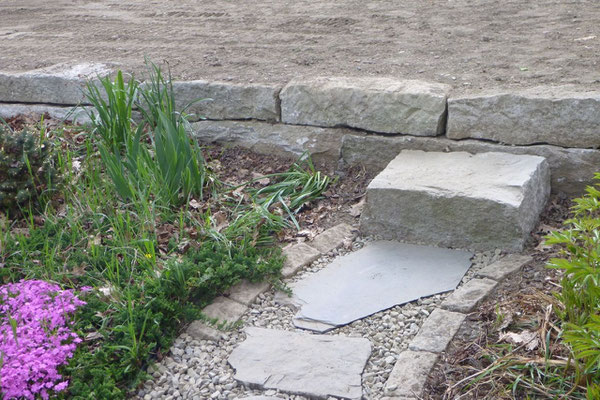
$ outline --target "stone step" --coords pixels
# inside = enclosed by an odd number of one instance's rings
[[[466,152],[429,152],[404,150],[368,185],[365,207],[361,219],[361,231],[365,234],[429,245],[485,251],[499,248],[513,252],[521,250],[535,225],[550,193],[550,173],[547,161],[543,157],[500,153],[482,153],[474,155]]]

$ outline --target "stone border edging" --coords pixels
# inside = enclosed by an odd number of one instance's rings
[[[177,81],[172,84],[179,104],[183,104],[199,99],[213,99],[196,103],[190,109],[192,121],[205,117],[212,120],[197,124],[193,131],[203,140],[238,144],[255,149],[264,146],[266,153],[274,149],[296,155],[303,150],[315,151],[331,165],[341,159],[344,163],[361,162],[381,171],[384,160],[391,161],[390,157],[380,157],[371,146],[357,155],[353,144],[373,145],[373,141],[391,139],[390,146],[398,153],[399,149],[419,149],[479,152],[494,151],[547,156],[553,172],[553,190],[579,194],[592,179],[600,160],[600,99],[599,91],[578,91],[568,86],[546,87],[505,91],[498,90],[453,96],[449,86],[431,82],[371,77],[356,78],[342,77],[322,77],[306,79],[292,79],[287,85],[243,84],[203,81]],[[66,114],[65,108],[87,104],[83,93],[87,80],[110,75],[113,71],[104,64],[85,63],[77,65],[57,65],[47,68],[19,73],[0,73],[0,117],[7,118],[18,112],[47,112],[62,120]],[[283,122],[275,125],[241,127],[233,122],[243,120]],[[390,139],[376,133],[396,135]],[[364,131],[376,134],[367,137]],[[344,131],[340,127],[353,128]]]
[[[476,274],[484,279],[471,279],[450,294],[442,303],[440,307],[435,309],[424,322],[419,332],[409,344],[409,349],[404,351],[399,355],[392,371],[385,385],[385,391],[388,395],[387,400],[416,400],[422,396],[428,376],[437,362],[441,353],[445,352],[449,344],[461,327],[468,314],[489,295],[500,282],[532,260],[533,257],[514,254],[505,257],[487,266]],[[457,308],[461,312],[448,311],[448,308]]]
[[[298,243],[287,247],[282,251],[286,258],[282,272],[283,278],[288,278],[320,257],[342,246],[346,240],[354,238],[356,229],[347,224],[341,223],[318,234],[311,242]],[[271,285],[265,282],[253,283],[243,281],[230,289],[226,296],[220,296],[202,310],[203,315],[211,319],[215,319],[228,324],[235,324],[247,310],[249,305],[253,303],[259,295],[270,289]],[[198,319],[188,326],[186,333],[191,336],[198,339],[218,340],[222,338],[225,333]]]

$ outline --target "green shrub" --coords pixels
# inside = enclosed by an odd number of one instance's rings
[[[594,384],[600,384],[600,189],[589,185],[584,196],[574,200],[575,204],[573,208],[574,217],[565,222],[565,228],[548,236],[547,243],[562,246],[560,258],[554,258],[550,260],[548,267],[564,270],[565,274],[561,283],[561,290],[558,297],[565,309],[556,312],[563,321],[563,339],[571,347],[576,364],[584,368],[578,370],[579,380],[586,380],[591,391]],[[600,174],[596,174],[595,179],[600,180]]]
[[[21,208],[25,208],[38,202],[44,193],[51,189],[57,178],[56,164],[57,160],[52,142],[45,140],[38,134],[34,134],[26,130],[15,132],[7,126],[3,128],[0,124],[0,210],[11,214]]]

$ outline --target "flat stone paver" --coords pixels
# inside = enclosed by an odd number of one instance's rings
[[[517,271],[533,259],[531,256],[526,256],[517,254],[513,254],[504,257],[501,259],[485,267],[476,273],[477,276],[484,277],[500,281],[504,279],[509,275]]]
[[[347,239],[353,239],[355,236],[355,229],[348,224],[342,223],[324,231],[318,235],[310,242],[307,244],[325,254],[343,245],[344,241]]]
[[[415,351],[407,350],[400,353],[392,371],[389,376],[384,389],[389,396],[404,398],[420,398],[423,392],[424,386],[430,372],[437,361],[439,354],[422,351]]]
[[[481,279],[473,279],[467,282],[452,293],[442,302],[441,307],[447,310],[465,313],[469,313],[482,301],[486,298],[497,285],[497,281],[490,279],[485,278]]]
[[[438,353],[445,351],[448,345],[460,328],[466,316],[465,314],[444,310],[438,308],[433,311],[423,324],[419,332],[409,345],[409,349],[415,351],[424,351]]]
[[[195,339],[200,339],[207,340],[218,341],[224,338],[224,333],[208,325],[202,321],[198,320],[191,323],[186,330],[186,333]]]
[[[229,291],[229,298],[245,305],[249,305],[253,303],[260,294],[263,293],[269,289],[270,285],[268,282],[250,282],[245,280],[232,287]]]
[[[246,329],[247,339],[234,349],[228,360],[230,365],[236,370],[235,379],[246,384],[255,385],[262,388],[275,389],[285,392],[325,399],[330,395],[347,399],[360,399],[362,395],[361,375],[371,352],[371,345],[368,339],[323,335],[316,335],[251,327]]]
[[[308,245],[303,243],[299,243],[291,246],[283,250],[283,254],[287,257],[281,273],[284,278],[292,276],[300,269],[310,264],[318,259],[322,255],[319,251]]]
[[[246,311],[247,307],[237,302],[222,296],[216,298],[213,302],[202,310],[202,313],[209,318],[218,319],[220,323],[225,322],[231,324],[237,322]]]
[[[396,239],[445,247],[462,248],[485,251],[500,248],[512,251],[520,251],[539,218],[550,193],[550,173],[547,161],[543,157],[497,153],[472,154],[464,152],[431,152],[403,150],[367,187],[366,203],[361,218],[361,231],[368,235],[380,235],[387,239]]]
[[[364,248],[336,259],[322,270],[304,279],[290,285],[293,293],[292,300],[300,309],[295,318],[296,326],[304,328],[312,326],[315,331],[329,330],[333,326],[343,325],[385,309],[424,297],[455,289],[470,266],[471,253],[460,250],[454,250],[407,244],[389,241],[379,241],[366,244]]]

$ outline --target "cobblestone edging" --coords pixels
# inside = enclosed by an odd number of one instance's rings
[[[359,163],[376,172],[381,171],[389,161],[403,149],[435,151],[501,152],[536,155],[547,157],[553,173],[553,190],[577,194],[589,183],[600,159],[600,91],[579,92],[570,87],[543,87],[514,91],[490,91],[453,97],[451,87],[436,83],[388,78],[319,77],[307,79],[294,79],[286,85],[238,84],[228,82],[184,81],[174,83],[175,96],[180,106],[198,99],[207,99],[193,104],[191,121],[204,117],[210,120],[194,124],[193,131],[201,141],[239,144],[259,152],[297,155],[306,150],[316,153],[323,163],[333,166],[340,160],[347,165]],[[64,119],[69,107],[87,104],[83,92],[88,78],[97,84],[97,78],[112,73],[111,67],[101,64],[82,64],[73,66],[57,65],[46,69],[14,73],[0,73],[0,117],[7,118],[18,112],[35,113],[46,111],[52,116]]]
[[[517,271],[530,261],[532,257],[515,254],[507,256],[483,268],[475,273],[477,277],[465,283],[447,297],[429,316],[423,324],[419,332],[408,345],[408,349],[400,354],[392,371],[386,383],[385,390],[388,400],[408,400],[421,398],[427,378],[437,361],[440,353],[444,352],[451,341],[459,330],[468,313],[472,312],[495,288],[497,284],[513,273]]]

